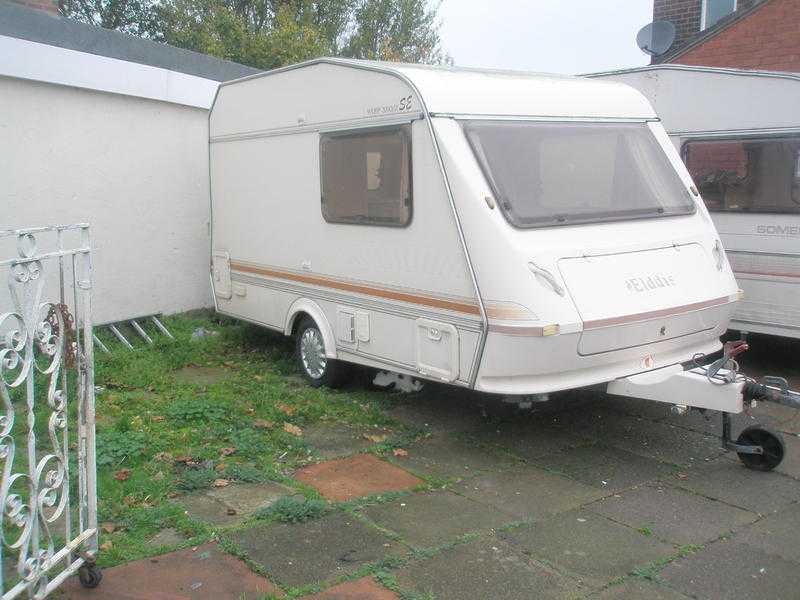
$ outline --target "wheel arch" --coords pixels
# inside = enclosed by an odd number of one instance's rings
[[[337,359],[335,335],[329,322],[323,311],[316,302],[305,298],[300,298],[293,303],[289,309],[285,322],[284,331],[285,335],[290,336],[294,333],[296,327],[302,319],[306,315],[313,319],[317,325],[322,335],[325,346],[326,356],[331,359]]]

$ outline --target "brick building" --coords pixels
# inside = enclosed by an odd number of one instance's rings
[[[653,19],[671,21],[676,26],[676,39],[667,53],[653,59],[652,63],[673,63],[704,66],[800,72],[800,0],[654,0]]]

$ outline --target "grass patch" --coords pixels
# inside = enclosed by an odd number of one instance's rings
[[[311,499],[300,496],[283,496],[269,506],[256,512],[255,517],[259,519],[264,519],[288,523],[299,523],[319,518],[325,515],[331,509],[325,501],[317,499]]]
[[[192,520],[178,501],[183,494],[210,489],[216,479],[225,479],[229,485],[275,481],[292,486],[311,500],[283,500],[269,518],[294,522],[317,517],[332,507],[315,498],[316,494],[290,479],[296,469],[313,461],[316,452],[302,436],[293,435],[283,427],[288,423],[302,430],[317,423],[341,423],[364,428],[392,428],[399,444],[413,441],[417,433],[406,433],[387,417],[385,409],[393,404],[392,394],[355,385],[343,391],[308,387],[295,368],[293,340],[260,328],[205,313],[191,313],[162,319],[175,337],[174,341],[155,333],[153,345],[139,345],[134,352],[123,347],[101,328],[96,333],[112,352],[95,354],[99,523],[104,524],[100,542],[99,564],[104,567],[149,556],[170,549],[150,541],[159,531],[171,527],[187,539],[173,548],[199,544],[220,537],[224,530],[212,525]],[[36,381],[37,405],[35,427],[40,452],[47,451],[49,410],[43,378]],[[18,409],[12,435],[19,449],[24,447],[26,436],[24,389],[12,389],[12,403]],[[70,471],[77,474],[74,424],[76,419],[75,374],[69,371],[70,397]],[[15,472],[26,469],[26,454],[20,451],[15,459]],[[217,333],[195,339],[191,335],[198,327]],[[13,491],[26,500],[26,487],[18,484]],[[78,485],[72,485],[71,492],[75,498]]]

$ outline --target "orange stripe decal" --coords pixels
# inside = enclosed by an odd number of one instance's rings
[[[231,262],[231,269],[235,271],[297,282],[387,299],[421,305],[473,315],[481,315],[477,304],[398,291],[384,288],[380,288],[319,276],[307,275],[236,262]]]

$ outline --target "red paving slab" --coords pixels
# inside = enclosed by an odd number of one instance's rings
[[[96,589],[83,589],[76,578],[72,578],[64,585],[62,598],[69,600],[236,600],[255,600],[269,593],[279,593],[279,589],[266,579],[253,573],[242,561],[219,550],[214,542],[205,545],[128,563],[115,567],[103,570],[103,579]]]
[[[338,501],[345,501],[355,498],[384,492],[406,490],[422,484],[423,481],[404,470],[379,459],[371,454],[361,454],[346,458],[328,461],[302,468],[295,473],[295,478],[314,488],[327,498]]]
[[[341,584],[328,589],[315,595],[306,597],[305,600],[399,600],[399,596],[375,582],[371,577],[366,577],[361,579]]]

